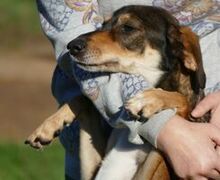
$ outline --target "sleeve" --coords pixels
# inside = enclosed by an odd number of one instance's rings
[[[211,93],[213,93],[219,91],[220,91],[220,82],[216,83],[213,87],[207,88],[205,90],[205,94],[207,95]]]
[[[80,2],[71,0],[37,0],[37,5],[42,29],[44,33],[51,42],[54,48],[56,60],[61,62],[67,57],[63,57],[62,52],[66,50],[66,46],[68,42],[82,34],[95,30],[102,22],[102,18],[98,14],[97,0],[85,1]],[[80,89],[76,82],[66,74],[65,69],[59,66],[57,66],[54,72],[52,82],[52,92],[54,96],[58,101],[60,105],[68,101],[78,94],[80,93]]]
[[[51,41],[55,51],[56,57],[57,58],[59,57],[61,52],[65,49],[68,42],[80,35],[94,30],[102,23],[102,19],[99,15],[97,4],[97,0],[85,1],[79,1],[81,2],[70,0],[37,0],[37,5],[39,13],[41,25],[43,30],[45,34]]]
[[[164,110],[159,113],[158,113],[153,116],[145,123],[140,126],[139,126],[138,130],[138,134],[145,139],[150,143],[156,148],[157,148],[157,138],[160,131],[164,126],[176,113],[175,109],[166,109],[168,110]]]

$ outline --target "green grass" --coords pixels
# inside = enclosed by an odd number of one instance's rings
[[[23,32],[34,33],[38,32],[40,30],[39,23],[39,19],[37,10],[36,1],[34,0],[7,0],[1,0],[0,3],[0,30],[4,32],[10,30],[11,32],[15,32],[19,33]]]
[[[5,46],[12,45],[20,44],[21,42],[34,37],[37,39],[36,37],[43,36],[41,31],[39,18],[37,9],[36,2],[35,0],[0,0],[0,30],[1,44],[6,42]]]
[[[20,144],[0,143],[0,179],[3,180],[60,180],[64,179],[64,153],[62,148],[60,144],[55,143],[41,151],[37,151],[25,145]]]

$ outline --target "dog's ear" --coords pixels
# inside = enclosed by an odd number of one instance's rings
[[[184,57],[183,62],[186,68],[192,70],[192,71],[196,71],[199,67],[198,66],[200,62],[202,62],[201,52],[200,50],[199,41],[197,36],[195,33],[194,34],[190,28],[186,27],[182,26],[184,27],[180,27],[181,37],[182,38],[180,38],[183,44],[184,48],[183,53]]]
[[[168,48],[167,52],[171,54],[174,58],[181,60],[181,62],[183,66],[188,72],[190,76],[192,88],[193,88],[194,92],[198,93],[200,89],[204,89],[205,85],[206,79],[205,73],[203,68],[202,57],[199,43],[199,39],[197,35],[188,27],[175,25],[171,25],[168,29],[167,36],[169,45]]]
[[[206,79],[205,73],[203,67],[202,56],[200,47],[199,42],[199,37],[188,27],[180,27],[181,38],[180,38],[182,42],[184,50],[183,51],[183,60],[184,66],[188,69],[192,71],[191,74],[191,80],[192,88],[195,90],[193,91],[197,91],[200,89],[204,89],[205,85]]]

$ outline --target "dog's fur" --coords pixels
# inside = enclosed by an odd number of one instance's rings
[[[171,16],[168,12],[160,8],[145,6],[129,6],[116,11],[111,19],[104,23],[103,28],[97,31],[83,35],[72,41],[68,45],[69,53],[78,59],[76,62],[83,68],[90,71],[101,71],[130,73],[143,75],[147,82],[151,83],[155,88],[142,92],[127,102],[126,107],[131,113],[137,117],[140,115],[146,118],[163,109],[172,108],[176,108],[178,114],[188,119],[191,110],[203,95],[203,89],[205,85],[205,74],[203,69],[198,37],[188,28],[180,26],[175,18]],[[94,118],[89,115],[89,118],[85,117],[88,112],[83,109],[89,102],[83,97],[79,97],[80,100],[73,99],[71,103],[64,105],[56,114],[49,118],[27,139],[27,143],[34,147],[39,148],[43,145],[49,143],[53,138],[55,132],[62,130],[63,124],[72,122],[78,116],[81,126],[81,145],[86,143],[85,137],[93,137],[93,146],[89,145],[95,153],[92,166],[87,167],[88,159],[82,160],[82,165],[83,179],[90,179],[94,173],[97,166],[103,157],[106,139],[101,137],[103,136],[97,132],[97,128],[101,128],[100,123],[95,123],[97,118],[95,114],[96,110],[92,110]],[[81,147],[81,153],[86,151],[89,155],[88,148]],[[87,156],[83,154],[82,158]]]

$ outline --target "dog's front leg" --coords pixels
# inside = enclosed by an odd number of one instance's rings
[[[64,127],[64,126],[69,124],[72,123],[79,114],[83,108],[86,100],[84,96],[78,96],[70,101],[68,104],[63,104],[65,105],[61,106],[59,110],[44,121],[26,140],[25,143],[28,144],[33,147],[39,149],[48,144],[54,139]]]
[[[90,101],[86,97],[82,96],[78,96],[70,101],[68,104],[64,104],[58,111],[48,118],[27,138],[26,143],[35,148],[41,148],[45,145],[50,143],[58,133],[63,129],[66,124],[70,124],[77,118],[80,122],[80,153],[81,175],[81,179],[86,180],[91,180],[94,176],[97,169],[104,155],[106,146],[107,138],[104,134],[104,130],[100,118],[101,118],[99,113]]]
[[[152,89],[146,90],[136,95],[132,98],[125,104],[125,108],[132,114],[137,117],[141,116],[145,118],[149,118],[150,117],[156,113],[161,111],[162,110],[171,108],[172,109],[176,109],[176,113],[181,116],[185,118],[189,117],[188,116],[189,110],[189,104],[185,96],[180,93],[176,92],[166,91],[162,89],[156,88]]]

